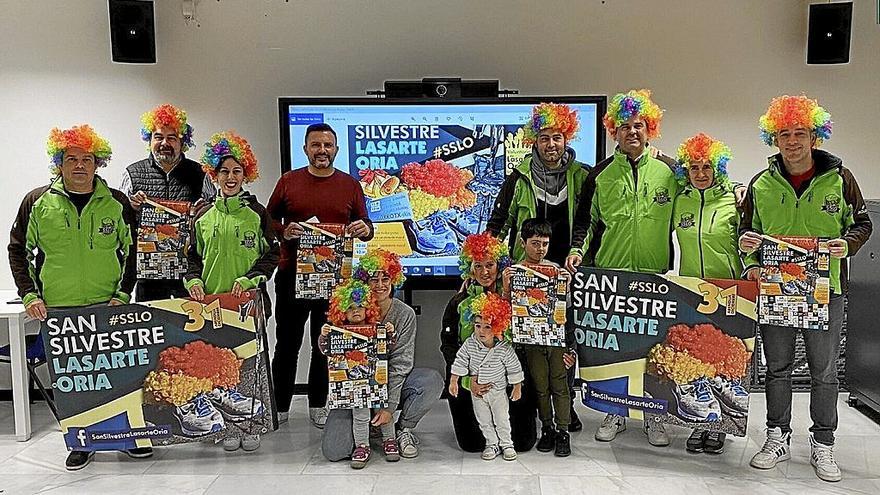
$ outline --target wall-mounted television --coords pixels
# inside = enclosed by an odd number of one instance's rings
[[[484,230],[505,175],[532,151],[522,141],[521,126],[529,119],[532,106],[542,102],[566,103],[578,111],[580,130],[576,139],[569,143],[579,161],[592,167],[605,156],[605,135],[601,123],[607,100],[605,96],[558,96],[554,97],[513,97],[473,100],[350,98],[279,98],[279,113],[282,173],[308,165],[303,148],[306,127],[315,123],[327,123],[336,131],[339,151],[334,162],[334,168],[358,179],[365,193],[369,215],[375,226],[375,238],[368,243],[356,243],[355,258],[371,247],[381,247],[400,254],[408,278],[459,276],[458,259],[461,243],[467,235]]]

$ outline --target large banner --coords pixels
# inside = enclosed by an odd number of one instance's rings
[[[654,275],[582,267],[573,277],[571,293],[571,316],[575,329],[585,405],[599,411],[640,419],[646,414],[654,414],[671,424],[745,436],[747,423],[751,357],[754,348],[757,288],[755,282]]]
[[[186,254],[190,239],[191,202],[157,199],[151,199],[141,205],[140,220],[137,235],[136,268],[138,279],[155,279],[180,280],[187,271],[188,266]]]
[[[518,264],[511,267],[512,341],[515,343],[562,347],[566,346],[565,337],[566,310],[568,287],[567,280],[556,267],[539,265],[529,267]]]
[[[777,238],[764,235],[759,254],[761,264],[760,277],[759,323],[778,326],[820,330],[828,330],[830,290],[829,266],[830,258],[828,240],[814,237],[797,237],[781,236]]]
[[[342,224],[299,222],[305,231],[299,239],[296,254],[295,297],[303,299],[329,299],[334,288],[343,280],[351,276],[352,264],[353,238],[345,233],[346,225]]]
[[[68,450],[123,450],[154,445],[166,445],[202,440],[218,441],[228,436],[265,433],[277,428],[265,336],[265,318],[260,291],[253,290],[236,297],[230,294],[206,296],[203,303],[187,299],[174,299],[118,306],[95,306],[78,309],[51,311],[41,326],[61,427]]]
[[[330,409],[379,408],[388,407],[388,335],[385,324],[378,325],[346,325],[342,328],[333,326],[328,337],[328,364],[329,386],[328,405]]]

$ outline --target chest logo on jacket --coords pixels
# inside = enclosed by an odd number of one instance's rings
[[[695,224],[694,219],[694,213],[682,213],[678,225],[679,228],[686,229],[692,228]]]
[[[252,231],[245,231],[240,244],[244,247],[248,249],[254,249],[256,246],[256,233]]]
[[[98,229],[98,233],[109,236],[115,232],[115,221],[108,217],[106,217],[101,220],[101,224]]]
[[[654,193],[653,202],[658,204],[658,205],[662,206],[671,202],[670,194],[667,187],[658,187],[654,189]]]
[[[823,205],[821,209],[830,215],[837,214],[840,210],[840,202],[841,198],[835,194],[830,194],[825,196]]]

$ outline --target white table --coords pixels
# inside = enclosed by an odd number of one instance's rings
[[[6,302],[18,298],[17,292],[13,290],[0,290],[0,317],[8,322],[10,348],[12,385],[15,431],[15,440],[24,442],[31,438],[31,423],[28,390],[28,376],[26,364],[25,326],[26,314],[22,304],[10,304]]]

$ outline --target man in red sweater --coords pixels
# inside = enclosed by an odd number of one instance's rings
[[[328,124],[311,124],[306,131],[304,150],[309,162],[308,167],[284,173],[277,184],[267,206],[279,238],[283,239],[276,283],[276,342],[272,367],[275,397],[280,421],[287,421],[295,380],[299,350],[302,344],[305,321],[310,320],[311,352],[308,386],[309,416],[314,425],[323,429],[327,414],[325,408],[328,389],[327,361],[316,345],[320,329],[326,321],[328,301],[299,299],[294,295],[297,245],[303,230],[299,223],[315,218],[320,222],[349,224],[348,233],[364,241],[373,238],[373,227],[369,220],[362,188],[357,180],[332,166],[338,151],[336,133]]]

